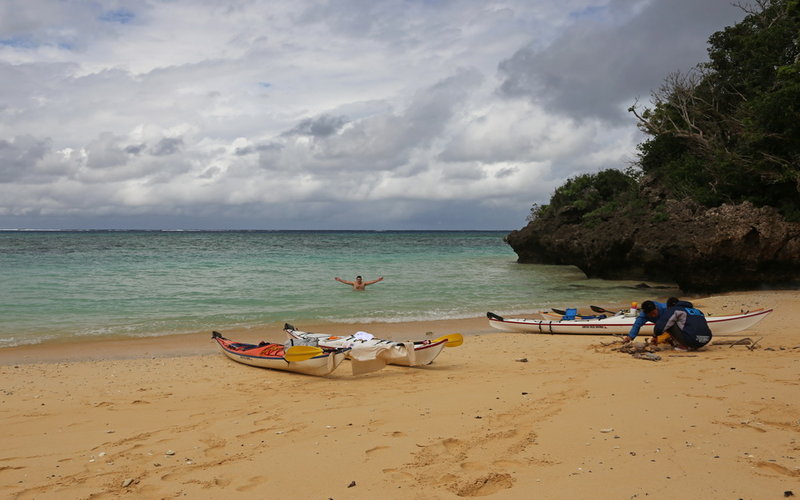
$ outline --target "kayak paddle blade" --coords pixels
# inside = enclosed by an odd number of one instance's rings
[[[448,340],[444,347],[455,347],[459,346],[463,344],[463,336],[459,333],[453,333],[449,334],[439,337],[432,342],[436,343],[443,340]]]
[[[303,361],[320,355],[324,352],[321,348],[312,346],[290,346],[285,352],[284,359],[289,362]]]

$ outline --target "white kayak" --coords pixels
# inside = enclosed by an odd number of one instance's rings
[[[491,312],[487,312],[490,326],[500,330],[512,332],[556,334],[613,335],[623,335],[628,333],[637,316],[621,312],[611,316],[601,317],[566,319],[543,319],[505,318]],[[729,336],[750,328],[767,316],[774,309],[762,309],[734,315],[718,316],[706,315],[706,320],[714,336]],[[652,335],[654,324],[649,322],[641,327],[639,335]]]
[[[365,332],[359,332],[353,335],[343,336],[336,336],[327,334],[306,332],[295,329],[292,325],[287,324],[283,327],[289,338],[314,344],[324,348],[349,348],[347,355],[349,359],[356,361],[366,361],[372,359],[381,360],[387,364],[393,364],[405,366],[420,366],[430,364],[440,354],[444,347],[454,347],[463,344],[463,337],[457,333],[447,335],[431,340],[400,342],[376,338]]]

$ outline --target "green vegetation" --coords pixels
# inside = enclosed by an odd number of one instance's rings
[[[583,223],[592,224],[599,220],[609,217],[624,207],[630,207],[635,201],[636,181],[633,176],[614,169],[608,169],[595,174],[584,174],[571,178],[563,185],[556,189],[548,205],[534,205],[531,211],[530,221],[540,217],[546,217],[557,212],[563,213],[567,212],[569,216],[579,218]]]
[[[644,182],[659,187],[675,199],[690,199],[707,207],[749,201],[758,206],[775,206],[788,220],[800,221],[800,0],[758,0],[754,8],[744,7],[748,15],[739,23],[714,34],[709,39],[709,60],[687,74],[675,73],[668,76],[661,88],[652,95],[652,108],[640,110],[635,103],[630,109],[649,138],[639,145],[638,171],[623,172],[611,170],[574,177],[556,190],[549,205],[534,206],[530,218],[546,217],[556,213],[573,213],[589,224],[609,213],[641,211],[640,191]]]

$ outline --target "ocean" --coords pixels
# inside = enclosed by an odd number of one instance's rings
[[[605,304],[644,300],[648,292],[634,288],[635,283],[587,279],[576,267],[516,264],[516,255],[504,241],[505,231],[0,231],[0,347],[91,337],[154,336],[274,324],[322,322],[356,323],[418,321],[475,317],[491,311],[501,314],[524,314],[549,308],[592,303]],[[384,280],[359,293],[334,280],[336,276],[352,281],[358,274],[368,281],[383,275]]]

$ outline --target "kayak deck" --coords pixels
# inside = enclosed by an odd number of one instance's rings
[[[335,348],[350,348],[347,358],[354,360],[372,358],[383,359],[386,363],[404,366],[420,366],[430,364],[441,352],[448,342],[447,338],[432,340],[401,342],[375,338],[367,339],[360,338],[356,335],[342,336],[306,332],[295,329],[292,325],[286,324],[284,329],[290,338],[316,342],[320,347]]]

